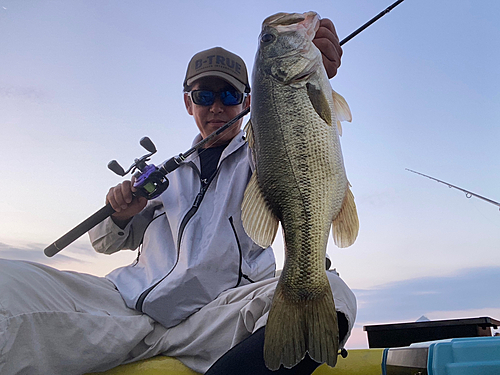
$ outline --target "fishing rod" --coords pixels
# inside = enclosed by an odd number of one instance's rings
[[[185,152],[171,158],[157,166],[146,163],[157,150],[152,141],[147,137],[143,137],[139,142],[149,153],[135,160],[133,164],[125,171],[115,159],[108,163],[108,168],[120,176],[124,176],[130,172],[135,174],[136,179],[133,186],[138,190],[133,195],[145,197],[150,200],[159,196],[167,189],[169,182],[166,176],[178,168],[186,158],[212,140],[250,112],[250,108],[246,108],[236,116],[220,128],[212,133]],[[106,205],[60,238],[44,249],[45,256],[52,257],[115,212],[110,203]]]
[[[155,152],[156,154],[156,148],[151,140],[144,136],[139,142],[149,153],[135,160],[126,172],[115,159],[108,163],[108,168],[120,176],[124,176],[130,172],[133,173],[136,178],[134,186],[137,190],[136,195],[145,197],[149,200],[157,197],[167,189],[169,183],[166,176],[178,168],[190,155],[221,134],[240,119],[250,112],[250,108],[246,108],[235,117],[220,128],[212,133],[187,151],[169,159],[157,167],[153,164],[146,163]],[[108,202],[106,205],[43,250],[46,256],[52,257],[115,212],[115,211]],[[339,42],[341,46],[364,30],[405,0],[398,0]]]
[[[406,168],[406,170],[416,174],[418,174],[446,185],[450,188],[454,188],[464,192],[467,198],[471,198],[473,196],[495,205],[499,207],[499,211],[500,209],[500,203],[482,196],[454,185],[430,176]]]
[[[398,0],[392,4],[387,8],[374,17],[357,29],[342,40],[341,39],[340,44],[341,46],[353,38],[371,25],[381,18],[387,14],[397,6],[403,2],[405,0]]]

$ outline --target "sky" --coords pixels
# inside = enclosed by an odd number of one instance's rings
[[[342,65],[330,85],[348,101],[353,115],[353,123],[344,123],[341,141],[346,168],[358,209],[361,230],[354,246],[338,250],[331,239],[327,249],[334,266],[358,297],[358,320],[347,348],[368,347],[363,325],[416,321],[423,314],[431,320],[486,316],[500,320],[500,216],[499,207],[405,170],[410,168],[500,202],[500,75],[497,68],[500,60],[500,3],[495,0],[476,2],[465,0],[408,0],[343,46]],[[125,251],[109,256],[94,253],[86,235],[52,258],[44,256],[43,249],[103,206],[107,190],[124,179],[107,170],[107,163],[114,158],[126,167],[147,152],[138,144],[141,137],[150,136],[158,150],[151,161],[157,164],[190,148],[198,130],[183,106],[182,84],[189,59],[199,51],[219,45],[243,57],[251,73],[262,21],[275,12],[302,12],[313,10],[333,21],[341,40],[392,3],[380,0],[320,1],[269,0],[230,3],[226,1],[134,1],[120,0],[28,1],[0,0],[0,150],[2,183],[0,187],[0,258],[38,261],[63,270],[71,270],[103,276],[114,268],[132,263],[136,252]],[[283,261],[283,243],[279,234],[274,245],[279,268]]]

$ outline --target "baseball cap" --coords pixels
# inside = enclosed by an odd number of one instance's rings
[[[214,76],[222,78],[228,82],[241,92],[249,93],[250,91],[246,66],[244,62],[239,56],[220,47],[215,47],[195,54],[189,62],[184,83],[185,91],[196,80],[203,77]]]

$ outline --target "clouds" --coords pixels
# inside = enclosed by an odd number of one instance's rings
[[[484,309],[500,309],[500,302],[498,288],[500,284],[500,267],[481,267],[462,270],[450,276],[418,278],[385,284],[372,289],[362,289],[354,290],[358,300],[358,322],[391,322],[414,321],[422,315],[427,315],[436,311],[452,311],[456,310],[463,311]]]
[[[26,100],[32,102],[41,103],[46,101],[48,97],[47,92],[37,87],[21,86],[16,86],[0,85],[0,98],[11,99],[21,99]]]
[[[21,246],[8,244],[0,242],[0,258],[15,260],[21,260],[35,262],[50,266],[62,270],[67,270],[91,274],[97,276],[104,276],[116,268],[130,264],[134,262],[137,256],[136,251],[122,251],[109,255],[96,253],[87,239],[83,238],[74,242],[62,251],[50,258],[45,256],[43,250],[48,244],[31,243]]]
[[[498,287],[500,283],[500,267],[478,267],[463,269],[451,275],[436,277],[424,277],[383,284],[371,289],[354,289],[358,304],[358,312],[355,326],[346,347],[351,349],[358,348],[368,348],[367,334],[363,329],[365,325],[407,322],[413,322],[423,315],[432,320],[441,320],[488,316],[494,319],[500,319],[500,301]]]
[[[60,254],[52,258],[46,257],[43,252],[45,245],[33,243],[26,246],[27,247],[14,246],[3,243],[0,243],[0,258],[15,260],[22,260],[35,262],[56,267],[64,264],[73,263],[81,264],[88,263],[88,260],[85,260],[80,257],[76,257]],[[77,245],[72,247],[72,252],[81,255],[91,256],[95,254],[89,250],[89,246],[79,246]]]

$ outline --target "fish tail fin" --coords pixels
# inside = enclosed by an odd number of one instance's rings
[[[354,201],[354,197],[350,189],[350,184],[348,184],[342,207],[339,213],[332,223],[332,231],[335,244],[341,248],[349,247],[354,243],[357,237],[359,229],[359,223],[356,206]]]
[[[336,366],[339,341],[339,335],[337,317],[330,287],[320,296],[313,299],[296,302],[286,300],[279,282],[276,290],[266,326],[264,350],[265,365],[272,370],[278,370],[281,364],[286,368],[291,368],[304,359],[306,351],[314,361],[327,364],[332,367]]]

